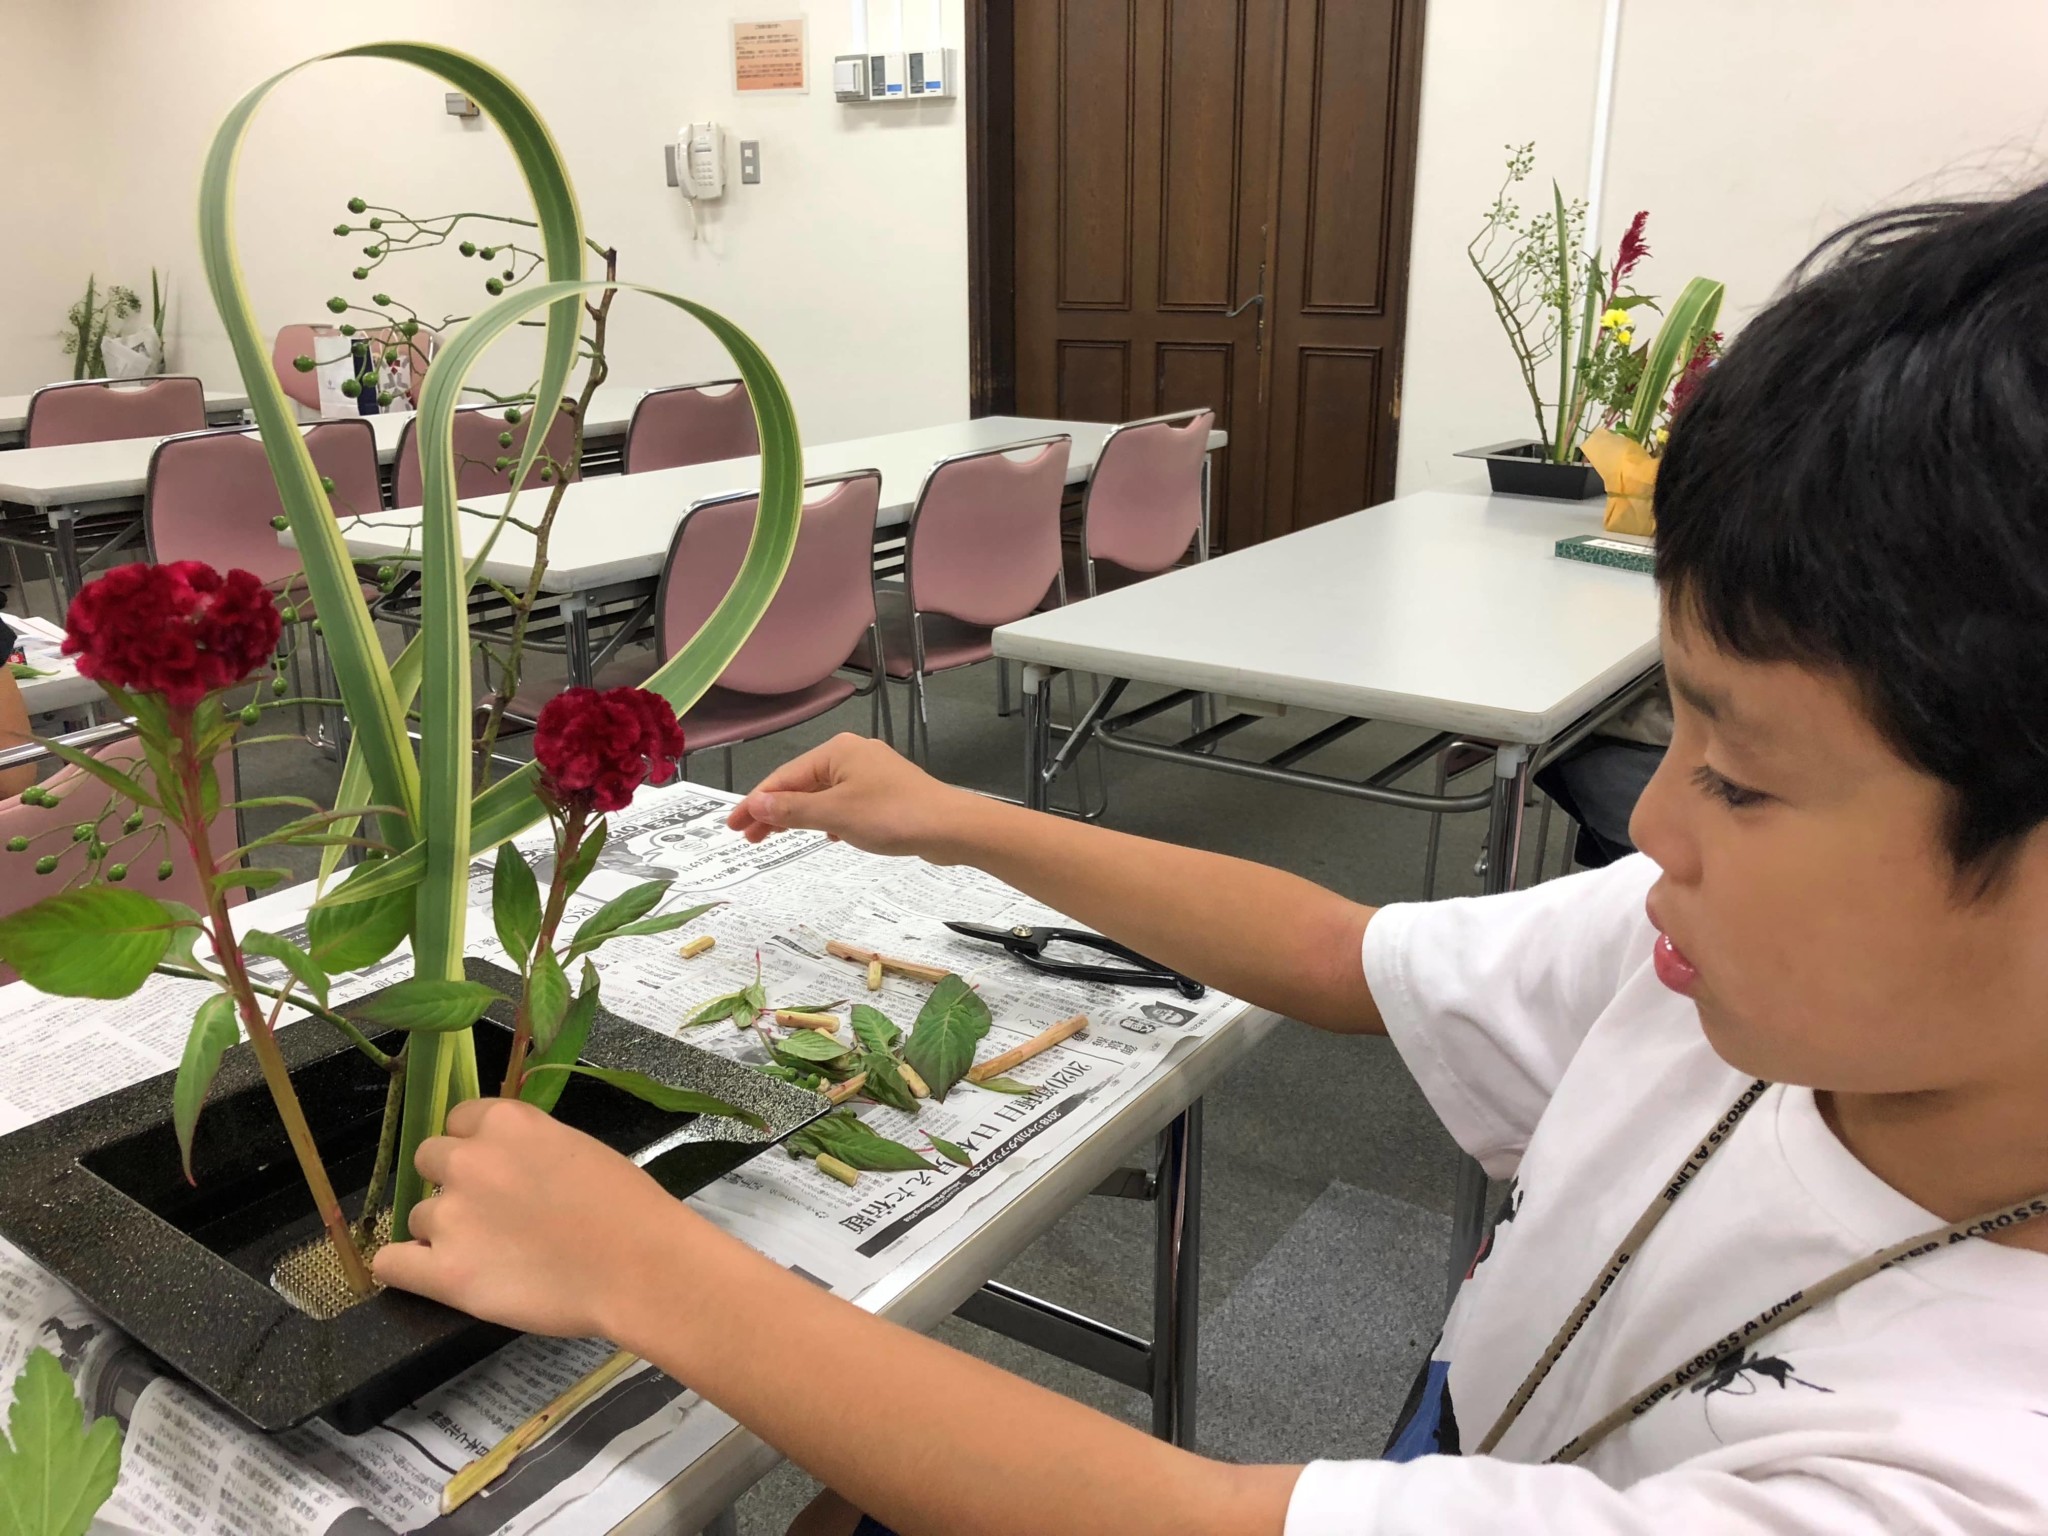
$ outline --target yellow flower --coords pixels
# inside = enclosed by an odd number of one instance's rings
[[[1655,441],[1659,451],[1668,443],[1669,435],[1668,428],[1660,427],[1655,432]]]
[[[1618,307],[1609,309],[1600,316],[1600,324],[1602,328],[1618,331],[1629,328],[1630,323],[1627,311]]]
[[[1615,341],[1624,349],[1629,347],[1632,343],[1633,332],[1632,327],[1624,325],[1616,328],[1613,333]]]

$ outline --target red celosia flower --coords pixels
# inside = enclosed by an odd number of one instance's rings
[[[577,686],[557,695],[542,709],[536,725],[534,751],[542,770],[542,791],[559,806],[581,801],[602,813],[622,810],[643,781],[661,785],[675,778],[685,739],[671,706],[657,694],[632,686],[601,691]]]
[[[1624,281],[1641,261],[1650,254],[1645,230],[1648,213],[1644,209],[1634,216],[1623,235],[1618,246],[1610,284],[1610,294],[1618,294]]]
[[[238,568],[223,574],[200,560],[163,564],[138,563],[118,566],[81,588],[68,609],[63,653],[77,656],[80,673],[93,680],[131,692],[159,695],[174,709],[190,709],[209,693],[237,684],[267,662],[276,648],[282,622],[271,593],[256,575]]]
[[[1722,333],[1716,331],[1701,340],[1672,386],[1670,412],[1674,418],[1690,399],[1720,352],[1723,340]]]

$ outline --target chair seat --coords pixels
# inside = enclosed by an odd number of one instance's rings
[[[935,614],[926,614],[924,621],[926,674],[931,674],[987,660],[992,656],[991,629]],[[912,625],[907,596],[901,588],[883,587],[876,592],[877,622],[885,653],[887,675],[898,680],[908,679],[913,671]],[[868,642],[864,639],[847,664],[859,671],[873,671]]]
[[[802,690],[780,695],[752,695],[714,686],[681,719],[686,752],[692,753],[747,741],[803,723],[838,706],[858,691],[852,682],[835,676]],[[597,674],[594,683],[600,689],[642,685],[655,667],[652,658],[644,654],[616,660]],[[540,682],[530,682],[517,693],[507,714],[524,722],[534,722],[547,701],[567,686],[559,677]]]

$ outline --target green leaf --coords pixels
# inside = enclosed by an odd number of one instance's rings
[[[535,1067],[566,1065],[576,1062],[586,1044],[599,1000],[599,977],[593,966],[586,959],[581,973],[581,988],[552,1043],[530,1055],[521,1085],[520,1098],[547,1112],[552,1112],[568,1080],[566,1073],[550,1072],[536,1078],[533,1074]]]
[[[849,1047],[834,1038],[816,1030],[800,1028],[775,1042],[773,1048],[776,1054],[792,1062],[811,1063],[835,1062],[849,1053]]]
[[[941,1101],[972,1066],[975,1047],[991,1028],[991,1016],[986,1003],[958,974],[949,974],[936,985],[920,1012],[902,1054],[905,1061],[923,1078],[935,1098]]]
[[[571,958],[584,953],[613,938],[666,933],[685,925],[722,903],[712,902],[623,924],[593,941],[586,938],[587,926],[581,930],[570,951]]]
[[[245,887],[255,893],[275,887],[291,879],[290,871],[272,867],[254,866],[240,869],[232,869],[209,878],[208,884],[216,891],[223,891],[239,887]]]
[[[711,1096],[667,1085],[639,1072],[574,1064],[545,1063],[528,1069],[529,1073],[563,1074],[572,1073],[593,1078],[669,1113],[721,1116],[738,1120],[757,1130],[767,1130],[767,1123],[761,1117]]]
[[[860,1056],[855,1069],[868,1074],[862,1091],[880,1103],[914,1115],[917,1111],[917,1100],[902,1076],[895,1058],[884,1051],[870,1051]]]
[[[28,680],[55,675],[53,671],[34,667],[25,663],[9,663],[9,674],[17,680]]]
[[[609,934],[625,924],[639,920],[652,910],[668,892],[670,880],[656,879],[637,884],[599,908],[579,927],[574,943],[580,949],[593,949]]]
[[[1697,276],[1689,281],[1663,322],[1649,349],[1634,398],[1626,417],[1616,425],[1616,432],[1641,444],[1647,444],[1672,383],[1704,338],[1714,329],[1725,292],[1723,283]]]
[[[492,1004],[502,1000],[502,995],[479,982],[425,978],[416,976],[345,1006],[347,1016],[373,1026],[433,1033],[469,1028]]]
[[[161,902],[134,891],[110,886],[90,886],[49,897],[0,921],[0,957],[36,990],[55,995],[107,999],[125,997],[136,991],[167,952],[179,917]]]
[[[755,1011],[745,990],[715,998],[701,1007],[697,1012],[685,1021],[682,1027],[692,1028],[738,1017],[742,1012],[750,1014]]]
[[[210,996],[199,1006],[176,1073],[173,1096],[174,1124],[187,1184],[196,1183],[191,1167],[192,1139],[202,1107],[225,1051],[239,1041],[240,1031],[233,1001],[223,992]]]
[[[815,1157],[820,1150],[861,1171],[906,1171],[934,1166],[913,1149],[875,1132],[850,1111],[842,1111],[811,1122],[791,1138],[791,1146]]]
[[[152,809],[160,808],[157,799],[145,789],[139,781],[113,765],[75,747],[54,739],[36,738],[36,744],[68,764],[90,775],[137,805]]]
[[[543,1050],[552,1043],[563,1023],[571,1003],[570,984],[560,964],[550,949],[543,947],[534,957],[531,971],[527,979],[526,1000],[533,1045],[536,1049]]]
[[[403,887],[366,900],[350,899],[349,893],[384,867],[377,863],[358,865],[343,882],[311,908],[308,919],[308,941],[313,960],[331,975],[366,969],[392,952],[406,937],[414,915],[410,893]]]
[[[275,958],[284,964],[291,973],[323,1007],[328,1003],[329,978],[307,952],[289,939],[261,930],[251,930],[241,938],[241,947],[247,953]]]
[[[542,912],[537,882],[524,858],[511,842],[499,846],[492,879],[492,913],[498,940],[517,968],[524,969],[531,955],[541,926]]]
[[[923,1133],[938,1152],[950,1161],[963,1167],[972,1165],[972,1156],[956,1144],[927,1132]]]
[[[884,1053],[891,1051],[901,1038],[901,1030],[876,1008],[865,1004],[856,1004],[851,1011],[850,1022],[854,1035],[869,1052]]]
[[[191,967],[197,967],[195,948],[203,933],[199,914],[189,906],[173,901],[162,901],[161,905],[170,913],[175,924],[164,958]]]
[[[578,891],[593,869],[608,839],[608,819],[600,818],[586,833],[569,863],[565,888],[571,895]]]
[[[1006,1076],[996,1076],[978,1080],[969,1085],[1002,1094],[1022,1096],[1037,1093],[1039,1089],[1014,1078]]]
[[[113,1415],[101,1415],[87,1431],[80,1401],[56,1356],[40,1347],[31,1351],[15,1384],[8,1424],[9,1440],[0,1440],[0,1527],[11,1536],[85,1536],[97,1511],[114,1492],[121,1464],[121,1430]]]

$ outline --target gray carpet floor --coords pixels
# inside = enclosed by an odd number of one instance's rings
[[[1439,1321],[1454,1148],[1385,1040],[1340,1038],[1289,1023],[1208,1097],[1204,1216],[1201,1446],[1235,1460],[1374,1454]],[[1261,860],[1374,904],[1420,897],[1426,820],[1419,814],[1123,756],[1107,758],[1112,827]],[[1139,1333],[1149,1332],[1150,1207],[1099,1198],[1076,1207],[1009,1267],[1001,1278]],[[1021,784],[1022,724],[995,712],[991,667],[941,676],[931,698],[932,770],[954,783],[1014,795]],[[1134,1423],[1150,1422],[1145,1398],[956,1320],[937,1330],[945,1341]],[[304,794],[332,803],[337,765],[299,742],[251,749],[242,768],[243,794]],[[857,700],[808,725],[735,751],[734,778],[742,786],[837,730],[867,731],[868,706]],[[816,1486],[787,1466],[748,1493],[738,1511],[745,1536],[778,1534]],[[1318,755],[1309,767],[1359,777],[1414,745],[1418,732],[1374,724]],[[1467,815],[1445,821],[1438,895],[1473,893],[1482,819]],[[1265,755],[1316,730],[1328,717],[1296,715],[1258,723],[1230,741],[1233,755]],[[689,761],[689,777],[718,784],[721,764],[710,753]],[[1183,731],[1187,716],[1177,711],[1146,728],[1161,738]],[[274,861],[294,867],[302,856],[284,852]],[[908,706],[897,693],[898,734]]]

